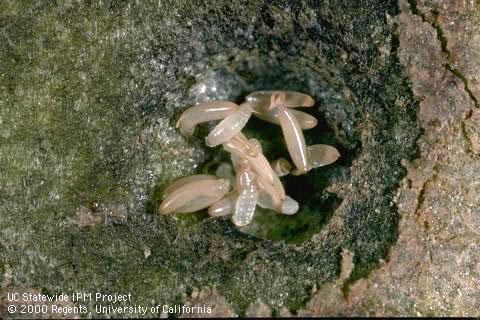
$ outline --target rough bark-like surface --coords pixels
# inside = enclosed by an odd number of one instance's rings
[[[387,262],[365,279],[360,280],[351,288],[346,301],[335,309],[309,307],[310,314],[331,314],[401,316],[478,316],[480,308],[480,161],[477,142],[480,123],[477,98],[480,61],[477,57],[479,41],[474,41],[478,34],[480,9],[473,1],[420,1],[420,3],[400,1],[401,14],[394,18],[399,39],[398,57],[408,74],[414,94],[420,101],[419,118],[425,131],[419,140],[420,152],[419,158],[411,162],[403,162],[409,171],[398,192],[397,202],[401,216],[398,242],[392,248]]]
[[[478,5],[422,2],[412,8],[405,2],[371,0],[362,2],[340,1],[181,1],[123,2],[39,4],[2,0],[0,7],[0,228],[1,315],[8,316],[6,294],[13,291],[53,294],[78,292],[131,293],[135,304],[146,306],[165,305],[210,306],[215,316],[396,314],[475,315],[479,308],[479,211],[479,132],[477,40]],[[200,171],[205,164],[226,159],[219,150],[203,148],[204,126],[192,140],[182,137],[173,126],[180,113],[191,104],[212,99],[239,101],[252,90],[277,88],[302,91],[312,95],[318,102],[313,114],[320,119],[319,127],[306,133],[308,144],[327,143],[339,148],[343,157],[335,164],[302,177],[288,177],[283,180],[289,193],[300,202],[301,210],[295,217],[278,217],[270,212],[260,212],[250,229],[238,230],[227,220],[206,219],[205,214],[161,217],[155,213],[163,189],[172,179]],[[259,138],[269,159],[286,156],[278,127],[251,121],[245,134]],[[128,316],[132,314],[92,313],[96,316]],[[94,311],[95,300],[83,303]],[[168,316],[163,311],[145,316]],[[462,40],[455,34],[468,29]]]

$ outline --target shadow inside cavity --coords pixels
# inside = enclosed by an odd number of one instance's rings
[[[281,178],[287,194],[298,202],[300,207],[297,214],[290,216],[279,214],[271,210],[262,209],[258,205],[253,220],[248,226],[241,228],[241,231],[256,237],[298,244],[310,239],[313,235],[319,233],[329,221],[343,200],[327,188],[336,183],[341,183],[349,180],[351,163],[356,156],[357,150],[350,150],[342,146],[337,139],[334,132],[326,122],[323,114],[319,111],[320,97],[324,96],[324,92],[331,90],[325,77],[326,71],[320,74],[304,65],[272,59],[252,59],[237,62],[231,70],[235,75],[241,79],[246,89],[237,100],[242,103],[245,95],[258,90],[290,90],[303,92],[311,95],[318,101],[315,107],[298,109],[313,115],[318,121],[318,125],[314,128],[303,131],[307,145],[320,144],[327,144],[336,147],[342,156],[333,164],[312,170],[305,175],[297,176],[289,175]],[[264,153],[268,160],[272,161],[281,157],[291,161],[282,133],[280,126],[252,117],[243,131],[248,138],[255,138],[261,142]]]
[[[324,190],[335,181],[342,181],[348,177],[348,168],[351,162],[351,158],[344,150],[340,150],[345,159],[325,167],[314,169],[304,175],[297,176],[289,175],[281,178],[287,194],[298,202],[300,207],[298,213],[291,216],[279,214],[271,210],[262,209],[258,206],[252,223],[240,229],[246,233],[257,237],[275,240],[283,240],[287,242],[296,244],[304,242],[320,231],[328,222],[342,201],[335,193]],[[280,127],[273,124],[268,124],[261,120],[254,118],[249,121],[244,131],[245,135],[250,138],[254,137],[261,142],[265,155],[269,161],[282,157],[291,161]],[[334,135],[325,123],[319,119],[319,124],[316,128],[304,131],[308,145],[320,143],[332,145],[341,149],[335,142]]]
[[[305,175],[297,176],[289,175],[281,178],[287,194],[299,203],[299,211],[291,216],[279,214],[257,206],[253,221],[247,226],[239,229],[243,232],[256,237],[298,244],[310,239],[313,235],[319,233],[328,222],[343,200],[328,188],[337,183],[340,184],[349,180],[349,168],[356,155],[356,151],[344,148],[320,111],[320,106],[327,92],[333,92],[325,77],[329,74],[322,69],[321,73],[297,62],[296,59],[285,61],[278,59],[255,57],[250,57],[247,59],[234,61],[230,65],[211,72],[197,87],[205,85],[216,87],[216,91],[210,93],[201,99],[212,100],[225,99],[241,103],[247,94],[259,90],[288,90],[304,92],[313,96],[317,103],[314,107],[298,109],[313,115],[319,122],[315,128],[303,131],[308,145],[319,144],[326,144],[334,146],[340,151],[341,157],[333,164],[312,170]],[[242,132],[249,138],[255,138],[260,141],[266,158],[270,161],[283,157],[291,162],[281,129],[279,125],[269,123],[252,116]],[[214,174],[215,169],[221,161],[230,163],[230,155],[218,146],[206,153],[206,161],[200,173]],[[193,226],[208,217],[205,209],[200,212],[175,215],[176,225]],[[193,139],[203,139],[217,123],[199,125]],[[214,92],[230,92],[228,97],[218,97]]]

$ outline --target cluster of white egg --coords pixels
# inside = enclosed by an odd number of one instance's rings
[[[257,91],[248,95],[243,103],[239,105],[229,101],[210,101],[187,109],[176,123],[182,134],[189,136],[193,135],[196,125],[205,122],[221,120],[208,135],[205,140],[207,146],[212,147],[222,145],[225,150],[230,153],[235,175],[215,175],[199,174],[178,179],[165,190],[163,200],[159,208],[159,214],[195,212],[207,208],[209,215],[215,217],[231,215],[233,223],[238,226],[245,226],[251,222],[257,205],[284,214],[295,214],[299,207],[298,203],[286,194],[279,177],[288,174],[298,175],[307,173],[311,169],[327,165],[336,161],[340,155],[337,149],[329,145],[319,144],[307,146],[302,130],[311,129],[317,125],[316,118],[307,113],[294,109],[298,107],[312,107],[315,102],[309,95],[292,91]],[[263,153],[259,140],[246,138],[242,131],[252,114],[260,119],[280,125],[284,136],[288,151],[295,168],[286,160],[282,158],[269,162]]]

